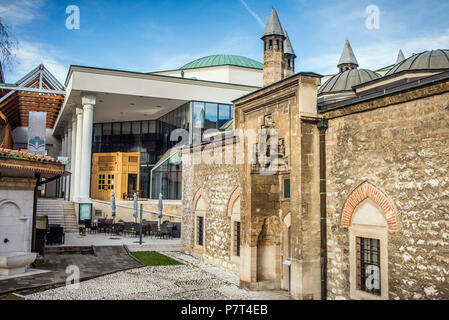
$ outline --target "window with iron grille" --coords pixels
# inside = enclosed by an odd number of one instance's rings
[[[240,222],[234,222],[234,240],[233,238],[234,244],[234,248],[233,252],[235,256],[240,256]]]
[[[358,237],[356,238],[357,256],[357,289],[377,295],[381,295],[380,280],[380,240]]]
[[[291,179],[287,178],[283,180],[284,184],[284,199],[289,199],[290,197],[290,180]]]
[[[203,246],[203,239],[204,221],[204,217],[198,217],[198,221],[197,236],[197,243],[199,246]]]

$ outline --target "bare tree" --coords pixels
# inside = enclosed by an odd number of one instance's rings
[[[14,49],[17,45],[17,41],[11,35],[9,31],[9,29],[7,25],[3,23],[1,16],[0,18],[0,62],[11,67],[13,61],[15,57],[15,55],[13,51]]]

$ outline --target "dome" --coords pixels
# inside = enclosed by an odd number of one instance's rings
[[[385,74],[388,75],[398,73],[402,71],[421,70],[436,70],[449,69],[449,52],[448,48],[443,50],[439,50],[425,51],[421,53],[412,56],[402,61],[397,64],[390,70]]]
[[[351,91],[353,86],[375,79],[381,78],[381,76],[377,73],[367,69],[350,69],[335,75],[325,82],[318,90],[318,94],[325,93],[334,93],[344,91]]]
[[[201,58],[188,63],[179,69],[191,69],[208,67],[228,65],[231,65],[243,67],[263,70],[263,64],[255,60],[246,57],[234,55],[213,55]]]

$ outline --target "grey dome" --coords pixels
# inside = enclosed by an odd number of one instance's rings
[[[337,74],[332,77],[323,84],[318,90],[318,94],[325,93],[331,93],[345,91],[351,91],[353,86],[372,80],[380,78],[382,76],[377,73],[367,69],[351,69]]]
[[[449,49],[426,51],[412,56],[402,61],[397,64],[390,70],[385,74],[388,75],[398,73],[402,71],[419,70],[436,70],[449,69]]]

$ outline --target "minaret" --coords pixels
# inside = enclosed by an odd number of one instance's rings
[[[267,23],[263,34],[261,38],[264,42],[264,58],[263,81],[263,85],[266,86],[277,81],[282,80],[283,76],[284,52],[284,40],[286,39],[277,14],[276,10],[273,8]]]
[[[350,44],[348,40],[346,40],[344,48],[341,57],[337,66],[339,68],[339,72],[343,72],[347,70],[354,69],[358,68],[358,63],[356,59]]]
[[[294,74],[295,72],[295,60],[296,56],[295,54],[288,35],[287,30],[284,29],[285,40],[284,41],[284,72],[283,77],[285,78],[290,76]]]
[[[405,61],[405,57],[401,49],[400,49],[398,53],[396,64],[397,64],[403,61],[404,59]]]

